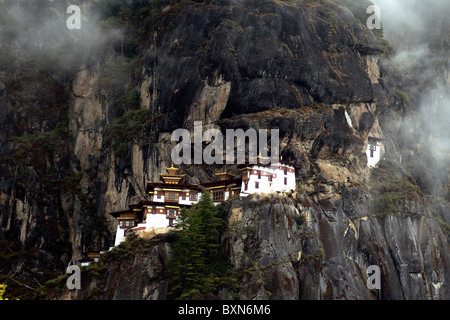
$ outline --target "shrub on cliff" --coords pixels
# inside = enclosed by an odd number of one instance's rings
[[[215,286],[221,282],[220,276],[226,271],[226,264],[223,259],[220,247],[220,227],[223,222],[218,216],[218,209],[214,205],[210,195],[208,191],[203,191],[201,199],[198,204],[193,206],[189,209],[183,209],[180,215],[174,234],[174,241],[172,244],[172,258],[167,269],[169,281],[169,296],[174,299],[197,298],[202,294],[214,290]]]
[[[374,196],[374,208],[376,212],[381,215],[399,212],[406,209],[406,200],[415,194],[420,194],[421,190],[410,173],[409,173],[398,163],[391,160],[382,160],[372,174],[372,193]]]

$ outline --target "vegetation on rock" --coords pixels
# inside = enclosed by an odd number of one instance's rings
[[[231,278],[224,279],[230,274],[228,265],[220,247],[220,229],[224,221],[218,217],[218,210],[215,206],[208,191],[203,191],[201,201],[189,209],[183,209],[180,215],[174,234],[174,240],[171,246],[171,252],[172,258],[167,269],[169,288],[169,297],[177,299],[188,299],[199,298],[203,294],[215,291]]]
[[[391,160],[382,160],[372,173],[372,191],[375,199],[374,202],[374,209],[377,214],[382,215],[400,212],[404,212],[407,208],[406,201],[415,195],[421,194],[421,191],[419,187],[416,183],[412,175],[408,173],[405,169],[396,162]]]

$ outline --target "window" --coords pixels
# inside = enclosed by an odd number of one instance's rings
[[[258,171],[258,179],[261,179],[261,171]]]
[[[157,194],[157,199],[161,199],[161,192],[159,192],[155,191],[156,196]]]
[[[284,175],[287,175],[288,170],[286,169],[288,168],[284,168]]]
[[[166,201],[171,202],[178,202],[178,193],[174,192],[169,192],[167,193],[167,197]]]
[[[134,225],[132,220],[123,220],[125,221],[121,221],[121,227],[132,227]]]
[[[271,182],[272,182],[272,176],[270,173],[268,176],[268,181]]]
[[[186,193],[183,192],[182,195],[182,200],[186,200]]]
[[[244,185],[244,191],[247,191],[248,189],[248,182],[245,182]]]
[[[285,176],[284,181],[284,185],[287,185],[287,178]]]
[[[373,144],[369,144],[370,156],[372,159],[373,157],[373,152],[377,150],[377,146]]]
[[[167,215],[169,220],[170,219],[175,219],[176,217],[177,211],[175,210],[168,210]]]
[[[217,191],[213,191],[213,201],[216,202],[224,201],[224,191],[222,190],[215,190]]]
[[[259,189],[259,182],[255,182],[255,188],[258,189]]]
[[[194,192],[192,193],[190,193],[190,201],[197,201],[198,197],[198,193]]]

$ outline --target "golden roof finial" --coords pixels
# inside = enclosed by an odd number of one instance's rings
[[[166,167],[166,171],[170,174],[168,175],[175,175],[175,174],[179,169],[180,168],[175,168],[173,164],[172,162],[171,167],[167,168]]]

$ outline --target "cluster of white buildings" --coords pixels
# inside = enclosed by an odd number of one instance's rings
[[[120,244],[129,232],[148,231],[173,227],[176,219],[183,207],[188,207],[199,202],[204,189],[209,191],[215,204],[225,201],[236,195],[242,197],[257,193],[287,192],[295,189],[296,184],[295,169],[293,165],[287,162],[281,161],[277,163],[263,164],[259,160],[257,164],[241,166],[241,177],[235,177],[226,172],[216,173],[217,180],[196,184],[185,184],[185,174],[177,174],[178,169],[172,166],[166,169],[168,174],[160,174],[160,182],[148,182],[146,188],[149,198],[138,203],[130,205],[128,210],[109,213],[118,220],[115,245]]]
[[[240,166],[241,176],[235,177],[226,172],[216,173],[217,180],[196,184],[185,184],[185,174],[176,174],[179,169],[172,166],[166,169],[168,174],[160,174],[160,182],[148,182],[146,188],[149,196],[147,200],[142,200],[138,203],[130,205],[128,210],[109,213],[118,220],[115,245],[120,244],[129,232],[136,232],[162,229],[174,227],[174,223],[183,207],[189,207],[199,202],[204,189],[209,191],[215,204],[225,201],[236,195],[243,197],[257,193],[281,193],[295,190],[296,182],[295,167],[290,163],[281,160],[277,163],[262,164],[259,160],[256,164]],[[382,158],[384,151],[383,145],[379,139],[369,138],[368,145],[366,151],[369,167],[375,167]]]

